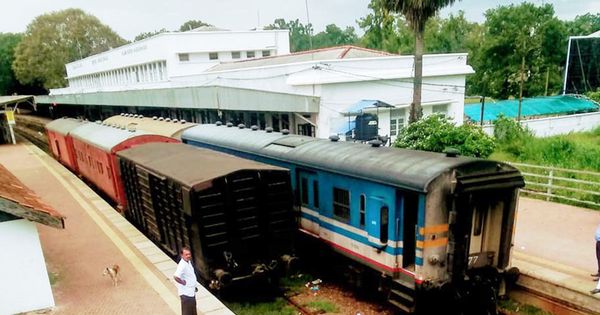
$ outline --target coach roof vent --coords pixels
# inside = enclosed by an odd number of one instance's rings
[[[244,129],[245,127],[245,125],[241,123],[238,125],[239,130],[240,129]]]
[[[173,119],[172,121],[173,123],[177,123],[178,121],[178,119]]]
[[[165,118],[166,123],[167,122],[171,122],[171,118]]]
[[[283,135],[287,135],[291,132],[287,129],[282,129],[281,132]]]
[[[379,140],[375,139],[377,140],[372,140],[368,142],[372,147],[379,147],[383,144],[381,140]]]
[[[267,127],[265,130],[266,133],[272,133],[273,132],[273,128],[271,127]]]
[[[153,120],[157,120],[159,118],[157,116],[153,116],[152,118]]]
[[[182,119],[179,121],[181,124],[185,124],[186,122],[186,120]]]
[[[260,129],[259,128],[257,125],[253,125],[250,127],[252,131],[256,131]]]
[[[460,153],[460,151],[458,149],[450,147],[447,147],[444,151],[444,152],[446,155],[446,157],[457,157]]]
[[[215,124],[217,126],[221,126],[222,124],[222,122],[220,121],[216,121]]]
[[[329,140],[333,142],[338,142],[340,139],[338,135],[331,135],[330,137],[329,135]]]
[[[233,127],[233,123],[229,122],[225,125],[229,128],[232,127]]]
[[[159,121],[163,121],[166,120],[162,117],[159,117],[158,119]]]

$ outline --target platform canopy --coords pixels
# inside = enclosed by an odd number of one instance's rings
[[[589,99],[573,95],[561,95],[557,96],[528,98],[523,99],[521,111],[521,117],[537,117],[553,115],[591,112],[599,110],[599,105]],[[519,99],[506,100],[495,102],[486,102],[484,106],[484,121],[495,121],[500,114],[512,118],[517,118],[518,114]],[[473,121],[479,122],[481,118],[481,103],[465,105],[464,113]]]
[[[21,102],[25,102],[25,101],[29,102],[33,105],[32,101],[33,101],[34,96],[32,95],[12,95],[10,96],[0,96],[0,106],[5,106],[13,104],[17,104]]]

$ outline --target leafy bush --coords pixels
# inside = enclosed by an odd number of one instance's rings
[[[395,147],[437,152],[443,152],[446,148],[451,147],[459,150],[461,155],[485,158],[489,156],[495,149],[495,143],[493,138],[485,134],[479,126],[466,123],[460,126],[455,126],[449,119],[442,115],[436,114],[425,118],[409,125],[401,130],[394,144]]]
[[[494,136],[498,142],[506,144],[512,142],[525,139],[534,135],[529,129],[525,128],[515,120],[507,117],[502,114],[501,113],[494,122]]]
[[[590,92],[586,93],[586,96],[590,98],[592,100],[596,102],[600,103],[600,89],[594,92]]]

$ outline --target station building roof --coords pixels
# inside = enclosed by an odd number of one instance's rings
[[[65,217],[52,207],[46,204],[37,196],[14,176],[10,171],[0,164],[0,222],[13,220],[17,218],[22,218],[56,228],[63,229],[65,226],[64,221]]]
[[[275,56],[244,60],[235,62],[222,63],[211,68],[206,72],[213,72],[229,70],[262,67],[287,64],[311,61],[328,60],[342,59],[361,58],[389,56],[394,55],[385,52],[353,46],[339,46],[313,50]]]
[[[524,98],[521,107],[521,117],[534,117],[554,115],[580,113],[598,111],[600,106],[591,100],[573,95],[561,95],[557,96],[530,98]],[[484,106],[484,121],[495,121],[500,114],[512,118],[517,118],[518,114],[519,99],[507,100],[493,102],[486,102]],[[481,118],[481,103],[474,104],[466,104],[464,109],[465,115],[469,117],[472,121],[479,122]]]

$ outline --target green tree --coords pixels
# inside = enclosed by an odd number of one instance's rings
[[[20,34],[6,33],[0,33],[0,95],[7,95],[15,92],[18,85],[18,83],[15,77],[12,69],[12,65],[14,58],[14,51],[16,47],[21,40],[22,36]]]
[[[479,46],[480,42],[481,27],[476,23],[468,22],[464,16],[464,11],[459,11],[457,15],[451,14],[448,18],[443,19],[438,16],[431,18],[426,25],[424,38],[425,40],[425,51],[429,53],[445,53],[468,52],[474,48]]]
[[[422,61],[424,50],[424,44],[423,37],[427,20],[436,15],[439,10],[453,3],[456,0],[383,0],[383,7],[390,11],[400,13],[404,16],[411,27],[415,36],[414,73],[413,100],[411,104],[409,119],[409,123],[413,123],[420,119],[422,115],[421,101],[422,77]]]
[[[108,50],[127,43],[107,26],[101,23],[96,17],[87,14],[79,9],[67,9],[38,16],[29,24],[22,40],[18,45],[15,51],[15,59],[13,63],[13,69],[18,80],[23,84],[34,84],[38,81],[46,89],[61,87],[65,85],[65,64],[80,59]]]
[[[592,14],[593,13],[588,13],[583,15],[578,16],[572,21],[566,22],[567,31],[568,36],[578,36],[589,35],[600,30],[600,13]]]
[[[410,35],[410,31],[404,19],[398,14],[389,11],[385,6],[383,0],[371,0],[368,7],[373,11],[365,17],[358,20],[359,27],[365,32],[361,39],[361,44],[368,48],[385,51],[392,53],[411,53],[414,45],[414,39]]]
[[[297,19],[293,21],[286,22],[285,19],[280,18],[277,19],[271,24],[264,28],[268,30],[285,29],[289,30],[290,42],[290,48],[291,52],[305,51],[310,49],[311,38],[313,30],[312,24],[304,25]]]
[[[506,99],[510,96],[519,97],[522,66],[524,75],[523,96],[542,95],[546,93],[546,82],[548,82],[548,93],[558,92],[561,87],[562,65],[565,59],[567,39],[565,24],[555,17],[552,5],[548,4],[539,7],[529,3],[523,3],[519,5],[501,6],[487,11],[484,25],[485,33],[481,42],[481,48],[470,62],[476,72],[470,80],[469,93],[476,94],[484,93],[496,98]]]
[[[456,126],[447,118],[442,115],[435,114],[427,117],[407,126],[401,130],[394,144],[395,147],[437,152],[442,152],[449,147],[458,149],[461,155],[485,158],[492,154],[495,148],[495,143],[493,138],[485,134],[480,127],[467,123],[460,126]]]
[[[317,34],[312,37],[313,47],[315,49],[319,48],[336,46],[345,45],[350,45],[354,44],[358,42],[358,38],[353,27],[347,27],[343,30],[334,24],[329,24],[331,25],[327,25],[325,31],[321,32]]]
[[[166,32],[169,32],[164,28],[162,28],[162,29],[150,32],[144,32],[139,34],[134,38],[134,42],[139,41],[146,38],[152,37],[159,34]]]
[[[189,31],[203,26],[213,26],[213,25],[206,23],[200,20],[189,20],[181,25],[179,29],[180,33],[181,32]]]

